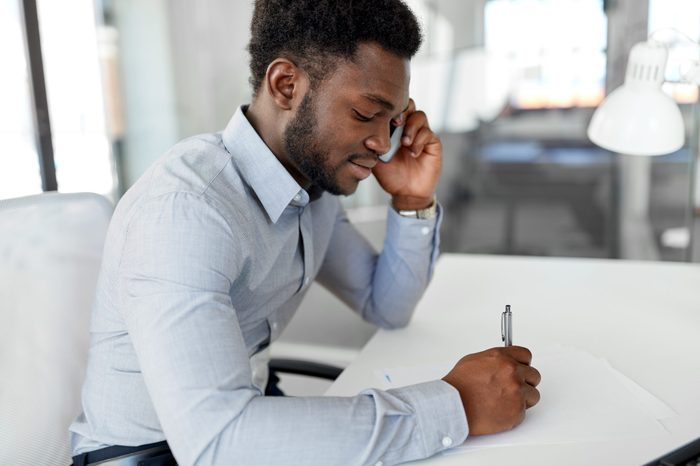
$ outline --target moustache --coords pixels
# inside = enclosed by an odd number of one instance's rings
[[[358,160],[370,160],[375,161],[373,160],[378,160],[379,155],[373,152],[369,152],[371,153],[361,154],[351,154],[347,159],[347,161],[352,162],[354,162]]]

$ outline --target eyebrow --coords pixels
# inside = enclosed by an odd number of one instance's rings
[[[393,111],[395,107],[394,106],[394,105],[385,99],[379,96],[372,94],[363,94],[363,97],[375,103],[380,105],[385,108],[389,111]]]
[[[363,94],[362,96],[367,99],[375,103],[380,105],[386,109],[391,112],[395,110],[395,106],[390,102],[383,98],[377,95],[373,94]],[[408,104],[405,109],[401,111],[403,112],[408,108]]]

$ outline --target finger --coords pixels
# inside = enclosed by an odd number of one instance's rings
[[[425,113],[421,111],[417,111],[412,113],[407,117],[403,135],[402,140],[402,146],[410,146],[412,145],[416,135],[420,129],[428,126],[427,117]]]
[[[442,152],[442,148],[440,139],[433,133],[433,136],[427,143],[423,148],[423,155],[427,155],[439,157]]]
[[[434,137],[432,130],[426,126],[420,129],[414,138],[413,143],[409,148],[412,156],[416,157],[420,155],[423,151],[426,144],[430,142]]]
[[[540,393],[537,389],[530,385],[523,385],[523,391],[524,399],[526,410],[536,405],[540,400]]]
[[[511,346],[509,347],[504,347],[504,351],[510,356],[519,362],[526,365],[530,365],[532,358],[532,354],[529,349],[519,346]]]
[[[541,375],[539,371],[533,367],[523,365],[519,365],[518,372],[523,380],[528,384],[535,387],[540,383],[541,379]]]
[[[416,110],[416,106],[415,101],[411,98],[409,98],[409,102],[407,107],[406,112],[408,114],[414,113]]]
[[[395,126],[400,126],[404,124],[408,116],[416,111],[416,106],[414,100],[409,98],[409,102],[407,108],[399,116],[395,118],[392,122]]]

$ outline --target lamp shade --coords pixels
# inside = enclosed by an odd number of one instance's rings
[[[588,128],[588,135],[591,141],[600,147],[623,154],[651,156],[671,153],[681,148],[684,143],[685,129],[681,112],[674,100],[664,93],[661,89],[667,56],[667,48],[646,42],[635,45],[630,54],[625,83],[609,95],[596,110]]]

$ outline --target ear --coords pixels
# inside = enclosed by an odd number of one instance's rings
[[[294,63],[288,59],[284,58],[276,58],[267,68],[265,79],[266,86],[269,94],[278,107],[284,110],[291,110],[305,93],[308,86],[308,78],[305,72]]]

